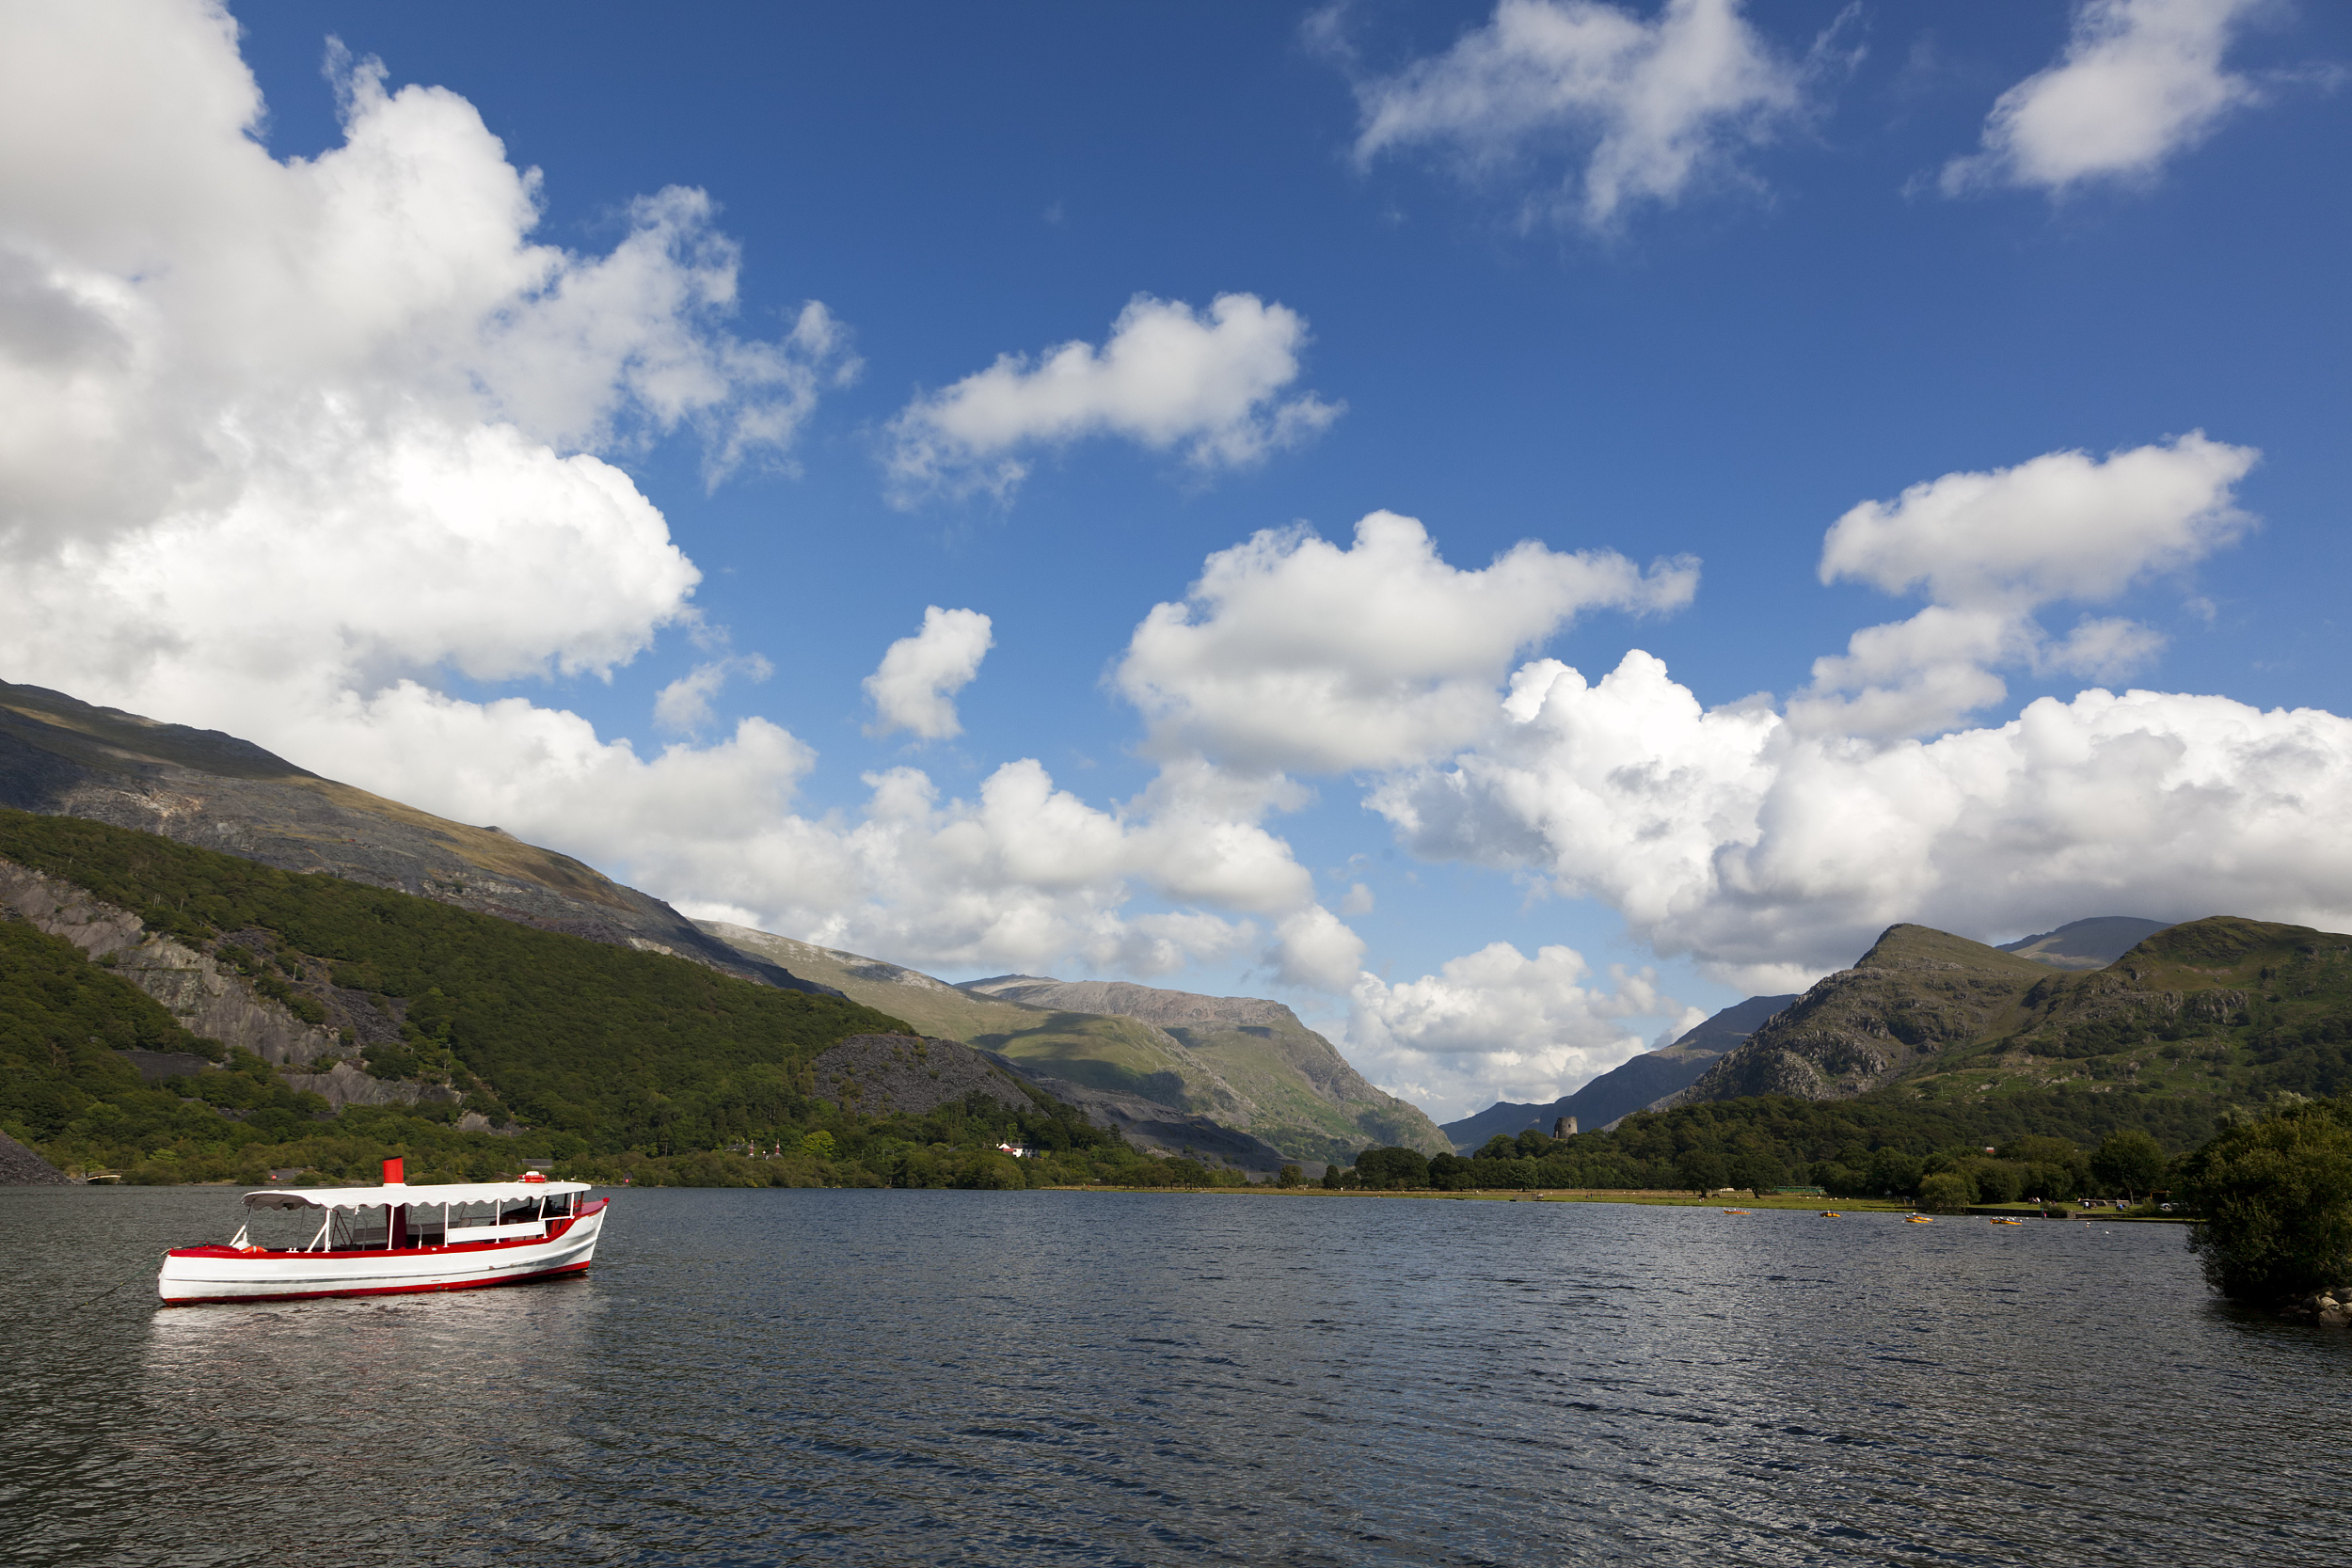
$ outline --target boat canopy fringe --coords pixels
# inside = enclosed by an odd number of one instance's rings
[[[336,1209],[353,1210],[389,1205],[463,1205],[485,1203],[511,1204],[591,1191],[591,1183],[548,1180],[475,1183],[454,1183],[340,1188],[279,1189],[247,1192],[243,1202],[251,1210]]]

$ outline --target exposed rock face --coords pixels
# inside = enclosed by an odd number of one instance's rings
[[[61,1185],[72,1184],[69,1179],[40,1156],[15,1140],[4,1132],[0,1132],[0,1185]]]
[[[451,1088],[378,1081],[342,1058],[357,1054],[358,1046],[345,1047],[332,1028],[305,1022],[280,1003],[261,995],[231,965],[163,936],[147,934],[138,916],[96,898],[72,883],[0,858],[0,916],[23,919],[43,932],[71,942],[92,960],[109,960],[110,972],[148,992],[192,1034],[250,1052],[272,1064],[309,1066],[331,1059],[327,1071],[281,1073],[294,1088],[321,1093],[331,1105],[401,1103],[460,1099]],[[151,1082],[172,1074],[135,1061]],[[181,1061],[180,1053],[131,1053],[135,1056]]]
[[[326,874],[424,896],[521,924],[679,957],[786,989],[824,991],[762,957],[744,954],[705,934],[669,906],[565,856],[523,843],[497,828],[455,823],[309,772],[249,743],[217,732],[158,722],[34,687],[0,683],[0,804],[38,813],[72,816],[152,833],[294,872]]]
[[[861,1035],[838,1041],[811,1063],[816,1093],[851,1110],[876,1115],[898,1112],[920,1116],[941,1105],[961,1102],[975,1090],[1014,1110],[1033,1110],[1036,1103],[1019,1085],[1017,1075],[958,1041],[912,1036]]]
[[[1891,927],[1853,968],[1828,976],[1775,1016],[1688,1087],[1657,1102],[1660,1107],[1772,1093],[1812,1100],[1845,1099],[1867,1091],[1956,1046],[1981,1038],[2015,1019],[2018,1002],[2030,988],[2052,977],[2047,967],[1959,937],[1910,924]]]

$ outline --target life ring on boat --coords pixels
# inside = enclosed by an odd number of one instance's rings
[[[266,1247],[257,1244],[248,1243],[238,1248],[237,1251],[242,1255],[249,1256],[262,1254],[267,1251]]]

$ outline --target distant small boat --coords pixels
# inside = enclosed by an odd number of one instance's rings
[[[1914,1213],[1905,1216],[1904,1224],[1933,1224],[1932,1217]]]
[[[2021,1218],[2015,1217],[1993,1217],[1989,1223],[1998,1226],[2022,1226],[2026,1223]]]
[[[1837,1218],[1844,1217],[1841,1212],[1833,1211],[1821,1211],[1817,1217]]]
[[[1725,1215],[1749,1215],[1752,1212],[1742,1209],[1727,1208],[1722,1211]]]

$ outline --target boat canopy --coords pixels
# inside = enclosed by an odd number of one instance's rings
[[[454,1183],[339,1188],[278,1189],[247,1192],[243,1199],[247,1209],[322,1209],[353,1210],[388,1205],[464,1205],[485,1203],[511,1204],[591,1191],[591,1183],[542,1180],[475,1183]]]

